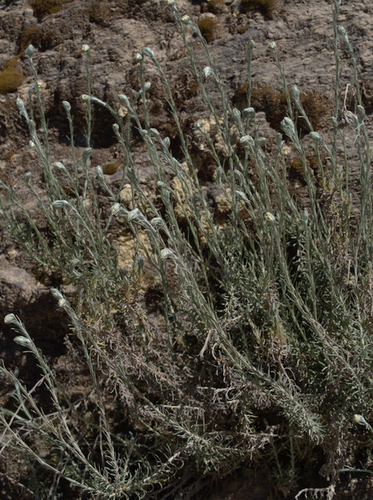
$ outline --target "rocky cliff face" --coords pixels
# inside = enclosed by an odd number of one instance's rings
[[[1,106],[1,153],[3,162],[13,154],[19,154],[21,147],[27,143],[27,134],[14,106],[15,96],[26,97],[32,78],[23,51],[30,42],[36,47],[35,61],[43,91],[46,110],[51,129],[59,142],[63,142],[66,122],[61,102],[67,99],[73,106],[78,137],[83,132],[84,124],[79,96],[86,90],[84,65],[81,56],[81,47],[84,42],[91,47],[91,69],[92,89],[95,96],[118,106],[118,94],[138,90],[138,70],[133,57],[144,46],[150,46],[169,75],[178,102],[191,121],[195,121],[202,112],[199,95],[195,91],[185,56],[184,48],[170,9],[164,1],[51,1],[46,5],[58,5],[60,10],[51,14],[56,8],[39,10],[34,6],[43,3],[16,0],[12,2],[1,2],[1,44],[0,67],[3,71],[0,78]],[[178,3],[180,11],[199,21],[211,48],[211,52],[232,95],[246,82],[245,60],[247,42],[252,39],[256,44],[252,72],[254,87],[280,89],[278,72],[267,49],[269,42],[276,42],[279,57],[290,85],[297,84],[302,92],[317,90],[321,97],[331,98],[334,74],[333,33],[330,2],[320,0],[312,1],[276,1],[268,19],[259,9],[244,9],[245,2],[235,0],[200,2],[183,0]],[[372,4],[368,1],[356,0],[341,6],[340,22],[346,29],[355,50],[368,108],[373,107],[370,94],[373,66],[371,27]],[[155,80],[149,96],[154,109],[153,123],[167,128],[167,111],[165,107],[163,90],[157,86],[155,77],[149,71],[149,81]],[[108,148],[115,143],[111,129],[112,119],[101,110],[94,135],[94,148]],[[351,66],[346,52],[346,64],[341,68],[344,86],[351,80]],[[190,41],[197,51],[197,61],[203,68],[203,57],[198,57],[198,45],[190,32]],[[13,84],[6,88],[6,70]]]
[[[205,183],[221,216],[225,209],[215,200],[219,193],[214,187],[214,163],[193,127],[198,120],[214,133],[209,114],[188,64],[183,43],[171,10],[166,1],[104,0],[71,1],[1,0],[0,9],[0,179],[27,198],[29,192],[24,188],[23,175],[31,170],[34,184],[42,188],[42,178],[34,153],[30,148],[28,129],[15,104],[18,95],[26,101],[33,78],[24,50],[31,42],[36,48],[34,57],[49,127],[52,156],[55,161],[71,162],[68,140],[69,129],[62,101],[69,101],[73,108],[76,146],[84,147],[85,121],[85,105],[78,99],[87,89],[85,60],[82,56],[82,44],[90,45],[92,94],[120,110],[122,105],[117,94],[125,93],[131,97],[140,88],[139,71],[135,56],[145,46],[151,47],[169,79],[184,130],[191,146],[201,181]],[[296,83],[300,89],[303,102],[316,130],[328,131],[331,104],[334,99],[333,83],[335,76],[333,45],[332,5],[330,1],[280,0],[267,2],[271,9],[263,10],[254,1],[251,8],[242,0],[212,0],[208,2],[178,0],[179,10],[199,22],[231,99],[239,109],[245,108],[247,81],[246,62],[248,41],[254,40],[255,44],[252,66],[252,105],[257,109],[261,132],[271,143],[286,112],[279,72],[268,49],[268,43],[274,42],[290,88]],[[355,51],[362,87],[364,105],[368,114],[373,111],[373,4],[368,0],[352,0],[341,5],[339,23],[345,27]],[[116,183],[120,177],[122,154],[112,130],[113,119],[106,109],[94,106],[92,172],[97,164],[102,166],[109,182]],[[151,126],[157,128],[163,137],[170,136],[174,155],[178,150],[177,134],[168,110],[164,88],[153,67],[147,65],[147,79],[151,84],[148,94]],[[346,48],[340,40],[342,53],[340,99],[353,108],[355,101],[350,88],[345,92],[353,77],[350,58]],[[148,189],[152,189],[152,178],[144,148],[134,129],[133,148],[137,166]],[[23,259],[11,246],[2,254],[2,267],[22,265]],[[207,63],[200,46],[190,29],[189,42],[195,51],[197,66],[202,70]],[[9,312],[8,302],[2,304],[3,315]],[[211,84],[211,94],[218,100],[215,89]],[[357,182],[354,178],[352,161],[351,183]]]
[[[28,133],[15,105],[16,96],[26,99],[33,79],[23,51],[31,43],[37,48],[34,58],[38,72],[56,160],[64,156],[68,126],[61,101],[69,101],[73,109],[77,145],[82,145],[85,127],[84,106],[78,99],[86,90],[85,66],[80,49],[85,42],[91,47],[91,70],[92,92],[98,98],[120,109],[119,92],[130,95],[139,89],[139,72],[135,60],[136,53],[144,46],[151,46],[170,79],[175,98],[180,110],[184,129],[192,136],[191,128],[196,121],[209,118],[186,60],[184,47],[171,12],[165,1],[131,1],[117,0],[73,1],[51,0],[44,2],[21,0],[5,1],[1,4],[0,99],[0,170],[3,181],[17,184],[21,172],[31,167],[33,160],[28,147]],[[322,128],[327,122],[329,105],[333,102],[333,81],[335,74],[333,47],[332,7],[329,1],[271,1],[272,10],[262,12],[259,7],[246,8],[248,2],[225,0],[202,2],[182,0],[178,4],[180,11],[198,21],[210,45],[211,53],[227,86],[228,92],[238,109],[243,106],[247,79],[245,64],[248,40],[254,40],[256,45],[252,67],[253,87],[253,104],[262,114],[266,136],[271,137],[282,119],[280,75],[267,48],[270,42],[276,42],[278,55],[290,85],[297,84],[308,103],[308,111],[317,118],[316,128]],[[365,105],[368,112],[373,111],[373,48],[371,19],[373,7],[369,1],[357,0],[342,4],[340,22],[346,29],[354,47],[361,78]],[[95,122],[92,143],[101,164],[111,164],[119,159],[110,114],[103,108],[94,108]],[[154,70],[148,67],[148,79],[152,85],[148,94],[152,126],[172,139],[176,134],[172,127],[163,88]],[[348,53],[342,44],[341,93],[352,79],[352,71]],[[197,64],[201,69],[207,64],[191,31],[188,36],[196,54]],[[200,158],[206,170],[206,180],[210,178],[208,160]],[[349,92],[348,103],[354,102]]]
[[[70,101],[73,110],[77,148],[84,146],[85,108],[78,97],[87,91],[85,60],[82,56],[82,44],[89,44],[90,51],[92,94],[120,110],[119,93],[130,95],[140,89],[139,72],[135,56],[145,46],[150,47],[167,74],[179,109],[183,128],[189,139],[199,170],[199,176],[220,211],[217,199],[219,194],[214,187],[214,167],[212,159],[204,150],[193,126],[197,121],[208,123],[210,118],[188,64],[183,43],[171,11],[165,0],[49,0],[44,2],[27,0],[0,0],[0,179],[15,189],[38,216],[22,180],[25,173],[31,171],[35,185],[42,189],[42,176],[34,154],[30,148],[27,128],[14,103],[18,95],[28,102],[28,91],[34,81],[24,53],[30,42],[36,47],[34,58],[50,130],[52,155],[56,161],[69,162],[68,124],[61,101]],[[247,44],[252,39],[256,44],[252,66],[253,89],[253,106],[257,108],[262,134],[269,139],[274,138],[282,118],[282,87],[279,73],[267,48],[270,42],[274,42],[289,85],[298,85],[318,130],[327,133],[330,109],[334,98],[333,86],[334,72],[332,6],[330,0],[281,0],[268,2],[272,7],[266,10],[258,4],[237,0],[176,0],[180,11],[199,23],[227,88],[229,96],[239,109],[245,107],[246,64]],[[8,312],[14,312],[30,325],[30,332],[47,342],[56,359],[64,353],[62,340],[67,331],[60,329],[61,320],[48,300],[50,283],[33,274],[33,270],[0,227],[0,321]],[[371,0],[346,0],[341,6],[339,23],[345,27],[354,48],[362,86],[364,104],[369,117],[373,110],[373,5]],[[122,154],[112,130],[112,117],[106,109],[94,107],[92,170],[99,163],[110,182],[118,183]],[[164,136],[170,136],[175,155],[178,150],[176,132],[172,125],[163,87],[154,69],[147,66],[147,79],[151,84],[148,94],[151,123]],[[340,41],[342,51],[341,80],[341,100],[346,95],[346,106],[354,107],[354,96],[346,88],[353,78],[349,53]],[[147,189],[153,189],[149,163],[139,138],[134,132],[133,145],[136,163]],[[17,365],[15,350],[8,331],[1,334],[0,353],[7,363]],[[197,66],[202,70],[207,63],[191,30],[188,34],[190,44],[195,49]],[[267,493],[264,488],[255,498],[263,498]],[[39,310],[47,311],[44,317]]]

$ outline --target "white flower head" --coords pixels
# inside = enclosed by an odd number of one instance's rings
[[[135,60],[139,62],[140,61],[144,58],[143,57],[141,53],[137,53],[135,56]]]
[[[270,222],[274,222],[275,220],[275,218],[273,214],[269,212],[268,211],[265,215],[265,219]]]
[[[273,41],[269,43],[268,48],[271,50],[275,50],[276,48],[276,42]]]
[[[368,430],[372,432],[373,432],[373,430],[371,426],[362,415],[358,414],[355,414],[353,417],[353,421],[363,426]]]
[[[135,222],[140,220],[144,218],[143,214],[141,212],[138,208],[136,208],[129,212],[128,211],[127,218],[128,222],[135,221]]]
[[[161,250],[160,255],[161,259],[164,260],[168,258],[168,257],[173,258],[175,258],[176,257],[174,253],[169,249],[167,248],[165,248]]]
[[[85,94],[83,94],[80,96],[80,100],[83,102],[88,102],[90,98],[89,95]]]
[[[253,146],[255,145],[255,142],[253,138],[249,135],[244,135],[246,136],[241,137],[239,141],[241,144]]]
[[[317,143],[323,142],[322,137],[317,132],[311,131],[313,132],[309,132],[311,133],[309,134],[312,139]]]
[[[348,41],[348,36],[346,31],[344,27],[342,26],[337,26],[337,30],[340,35],[344,38],[347,43]]]
[[[173,6],[175,4],[175,0],[167,0],[167,2],[169,6]]]
[[[167,232],[167,227],[165,221],[160,217],[154,217],[150,222],[153,227],[158,230],[161,229],[165,229]]]
[[[189,24],[191,21],[190,17],[188,15],[184,15],[181,19],[181,21],[185,24]]]
[[[281,125],[282,129],[288,134],[295,134],[295,129],[294,122],[288,117],[286,117],[282,120]]]
[[[358,414],[355,414],[353,417],[353,421],[360,424],[360,425],[364,425],[366,424],[366,420],[365,419],[362,415]]]
[[[64,299],[64,298],[62,294],[59,290],[55,288],[51,288],[50,291],[54,298],[59,302]]]
[[[6,315],[4,319],[4,323],[8,325],[9,324],[18,324],[18,320],[16,316],[12,313]]]
[[[155,59],[155,55],[153,50],[148,47],[144,47],[141,51],[143,55],[144,55],[152,59]]]
[[[42,89],[43,83],[39,81],[35,82],[37,83],[32,84],[29,90],[29,92],[34,92],[36,88],[40,89],[41,87]]]
[[[119,100],[124,104],[127,109],[128,110],[124,113],[124,117],[127,114],[131,114],[129,115],[135,116],[135,112],[132,107],[128,98],[125,94],[122,94],[118,95]]]
[[[30,344],[32,343],[32,341],[26,337],[22,336],[18,336],[13,339],[14,341],[15,342],[20,345],[26,347]]]
[[[67,304],[67,300],[64,298],[63,298],[59,300],[58,303],[59,307],[64,308]]]
[[[66,169],[64,165],[63,166],[62,162],[57,161],[52,164],[52,167],[58,170],[65,171],[66,171]]]
[[[292,94],[295,100],[298,101],[299,101],[300,91],[299,93],[299,89],[295,84],[292,89]]]
[[[62,101],[62,103],[66,112],[70,112],[71,110],[71,106],[69,102],[67,101]]]
[[[212,67],[206,66],[203,70],[203,75],[206,80],[213,72],[211,68]]]
[[[111,207],[110,211],[113,216],[119,215],[117,214],[119,213],[121,209],[121,205],[119,203],[116,203]]]
[[[245,118],[249,117],[250,119],[254,119],[255,117],[255,109],[251,107],[247,107],[249,108],[245,108],[242,112],[242,117]]]
[[[118,96],[119,100],[125,104],[127,108],[130,108],[131,106],[128,98],[125,94],[121,94],[119,95]]]
[[[83,52],[88,52],[90,49],[89,45],[85,44],[83,44],[81,50]]]
[[[30,58],[32,58],[33,55],[35,50],[34,46],[31,44],[27,47],[26,51],[26,55]]]
[[[69,208],[73,208],[71,204],[66,200],[54,200],[56,201],[52,202],[52,207],[57,208],[65,208],[63,207]]]

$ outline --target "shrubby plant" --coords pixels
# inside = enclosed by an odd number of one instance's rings
[[[195,477],[223,476],[246,464],[266,466],[271,472],[277,491],[284,495],[324,494],[332,498],[341,471],[354,465],[351,457],[367,445],[360,442],[353,431],[355,424],[372,420],[372,237],[373,233],[369,139],[366,126],[367,118],[359,96],[355,113],[340,107],[338,40],[341,36],[351,55],[356,91],[360,97],[355,58],[345,30],[337,25],[340,1],[334,0],[334,51],[336,67],[335,97],[331,135],[327,140],[313,130],[296,86],[289,90],[273,41],[268,48],[281,75],[289,113],[282,121],[272,154],[266,153],[252,104],[250,66],[255,43],[249,42],[247,107],[241,112],[232,106],[201,31],[187,16],[181,17],[174,1],[169,0],[185,44],[193,75],[225,145],[224,156],[204,128],[196,123],[216,163],[216,180],[231,211],[224,225],[217,221],[205,197],[181,125],[167,76],[149,47],[138,53],[141,88],[132,101],[125,94],[118,97],[128,110],[124,122],[115,109],[91,95],[89,75],[89,46],[85,46],[88,88],[82,100],[87,103],[87,146],[80,160],[76,152],[70,104],[63,102],[70,126],[73,169],[51,160],[46,123],[31,45],[26,52],[36,79],[29,96],[35,92],[44,136],[39,138],[32,112],[21,99],[16,102],[29,127],[32,148],[36,151],[44,173],[46,201],[40,198],[28,173],[24,182],[38,200],[48,223],[49,235],[43,235],[15,193],[2,183],[1,220],[16,242],[42,270],[58,270],[76,286],[76,303],[70,304],[59,290],[51,290],[59,306],[67,312],[75,337],[70,343],[90,374],[95,410],[88,415],[80,411],[80,403],[72,399],[18,318],[11,313],[4,320],[18,332],[14,340],[36,357],[41,371],[40,385],[49,395],[48,406],[13,373],[3,366],[0,372],[14,382],[15,407],[0,409],[3,449],[12,446],[26,453],[56,479],[43,489],[45,496],[56,494],[64,480],[84,498],[156,498],[158,490],[173,498],[180,491],[187,499],[196,494]],[[106,107],[113,115],[113,130],[125,153],[122,185],[114,192],[98,166],[94,181],[89,168],[92,102]],[[181,146],[182,164],[172,154],[169,139],[150,127],[145,70],[150,63],[161,76]],[[157,181],[161,209],[142,188],[135,169],[130,144],[132,127],[136,127],[146,147]],[[143,257],[150,263],[162,289],[163,331],[151,323],[141,302],[141,287],[144,280]],[[119,269],[115,242],[108,238],[108,230],[115,217],[132,230],[139,246],[131,269]],[[302,169],[308,197],[302,205],[291,195],[284,145],[293,145]],[[353,210],[349,178],[352,147],[357,151],[361,184],[358,215]],[[311,170],[296,120],[305,122],[317,160],[318,172]],[[208,64],[198,69],[185,30],[192,29],[200,41]],[[126,178],[131,182],[134,206],[130,211],[118,202]],[[102,215],[97,199],[97,181],[113,205],[106,221]],[[325,475],[324,488],[313,489],[314,479],[308,472],[315,460]],[[41,457],[30,443],[29,437],[50,447],[50,456]],[[207,87],[213,83],[219,93],[219,106],[212,101]],[[124,420],[119,427],[113,423],[113,401]],[[61,188],[60,173],[69,180],[69,195]],[[351,142],[341,126],[343,121],[355,135]],[[230,141],[233,128],[239,133],[238,144]],[[179,471],[190,466],[194,474],[181,476]],[[182,188],[182,197],[170,180],[176,179]],[[140,106],[145,120],[139,119]]]
[[[266,17],[270,19],[273,19],[276,9],[281,3],[277,0],[241,0],[241,9],[245,10],[250,9],[256,10],[257,9],[261,10]]]
[[[18,71],[16,67],[17,63],[17,56],[8,61],[4,68],[0,73],[0,94],[6,94],[14,92],[20,87],[24,79],[24,75],[19,71]]]
[[[57,12],[63,8],[65,4],[69,4],[70,0],[30,0],[29,3],[33,10],[34,15],[38,18],[39,22],[46,16]]]

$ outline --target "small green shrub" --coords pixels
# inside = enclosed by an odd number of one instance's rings
[[[259,9],[267,18],[272,19],[274,15],[275,10],[279,4],[279,0],[241,0],[241,7],[245,10],[254,10]]]
[[[50,22],[46,27],[36,23],[23,30],[18,41],[19,51],[20,55],[30,43],[39,49],[44,51],[55,47],[61,43],[65,38],[66,34],[62,25],[57,28]]]
[[[24,76],[16,67],[18,59],[17,56],[7,63],[4,69],[0,74],[0,94],[6,94],[16,92],[22,84],[24,79]]]
[[[325,95],[318,90],[314,89],[310,91],[302,92],[300,96],[300,101],[311,123],[314,130],[318,130],[324,126],[326,122],[326,118],[331,114],[331,108],[330,99]],[[307,125],[299,120],[298,125],[302,128],[310,131]]]
[[[118,162],[110,162],[112,163],[107,164],[102,167],[103,173],[107,175],[113,175],[119,169],[120,165]]]
[[[266,117],[268,121],[275,130],[280,131],[281,129],[281,122],[288,113],[286,96],[285,92],[276,90],[273,86],[269,85],[261,88],[254,88],[252,92],[252,99],[251,103],[254,108],[259,111],[263,111],[266,113]]]
[[[4,159],[6,160],[4,161],[8,161],[11,160],[11,159],[17,152],[14,150],[11,151],[6,155]]]
[[[324,154],[317,156],[314,152],[310,152],[305,154],[305,158],[307,167],[313,172],[315,184],[320,180],[320,163],[323,169],[327,169],[327,162]],[[298,157],[290,161],[289,168],[289,177],[291,181],[296,180],[300,180],[304,186],[307,184],[306,178],[304,170],[304,164]]]
[[[23,53],[26,49],[29,44],[39,47],[40,45],[41,37],[39,25],[35,23],[30,26],[22,31],[19,38],[18,43],[18,48],[19,46],[18,52]]]
[[[38,20],[39,22],[46,16],[57,12],[63,8],[66,4],[71,3],[72,0],[29,0],[30,6],[32,7],[34,15]]]
[[[90,22],[93,22],[99,25],[106,26],[106,27],[110,25],[111,15],[110,4],[105,0],[96,0],[92,2],[89,8],[89,16]]]
[[[248,25],[240,27],[237,30],[237,31],[239,34],[243,34],[246,33],[247,29],[248,31]]]
[[[286,95],[284,91],[280,91],[269,85],[262,87],[253,87],[251,95],[251,104],[256,110],[265,112],[267,120],[275,130],[280,131],[282,120],[287,116],[288,110]],[[325,118],[330,112],[330,106],[328,98],[319,91],[315,89],[310,91],[301,92],[300,97],[300,101],[311,123],[314,130],[320,129],[325,123]],[[247,106],[247,102],[248,84],[245,84],[236,89],[233,99],[233,103],[241,110]],[[298,128],[308,129],[307,124],[298,119]],[[294,107],[294,101],[292,98],[292,103]]]
[[[219,32],[219,27],[220,23],[219,19],[210,17],[205,17],[198,22],[198,27],[200,30],[205,40],[209,43],[213,42],[218,36]]]
[[[228,10],[227,5],[224,1],[225,0],[210,0],[207,5],[207,9],[208,11],[218,15],[219,14]]]

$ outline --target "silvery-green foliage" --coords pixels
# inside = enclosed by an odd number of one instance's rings
[[[16,194],[1,182],[1,219],[13,238],[42,269],[57,269],[78,288],[78,307],[71,305],[59,290],[51,290],[59,306],[67,315],[91,380],[99,426],[84,419],[21,322],[13,313],[4,319],[18,331],[14,341],[35,356],[42,371],[42,382],[51,396],[54,413],[47,414],[15,373],[1,369],[14,382],[17,411],[1,410],[4,436],[52,473],[68,480],[70,484],[95,498],[140,496],[159,484],[177,484],[177,469],[190,463],[199,474],[226,474],[252,460],[270,467],[281,488],[290,495],[297,491],[297,469],[306,466],[313,450],[322,450],[335,482],[341,462],[356,451],[354,440],[348,433],[353,414],[369,431],[372,414],[373,381],[372,377],[373,229],[369,139],[352,49],[346,31],[337,25],[340,2],[334,0],[334,46],[336,65],[336,100],[331,121],[334,133],[330,138],[314,131],[300,100],[301,91],[294,85],[290,94],[274,41],[268,46],[284,87],[288,110],[269,154],[267,138],[261,136],[251,102],[251,60],[255,44],[248,42],[248,104],[242,112],[232,106],[208,46],[196,24],[187,16],[181,16],[174,0],[168,2],[181,32],[193,77],[226,148],[222,156],[213,138],[197,123],[195,128],[207,144],[216,167],[216,180],[229,210],[224,224],[218,222],[206,197],[181,124],[170,81],[152,49],[147,47],[137,54],[141,85],[133,100],[121,93],[117,99],[128,108],[125,124],[114,107],[91,95],[89,72],[89,46],[83,46],[87,64],[87,93],[80,98],[87,106],[87,145],[78,162],[72,139],[73,168],[50,159],[48,135],[31,47],[26,51],[32,68],[44,137],[38,138],[32,113],[21,100],[16,100],[21,114],[28,123],[32,145],[43,169],[48,203],[43,202],[27,174],[24,183],[39,202],[54,238],[48,240],[40,231]],[[107,184],[101,166],[95,168],[97,181],[112,205],[104,220],[98,205],[95,181],[90,170],[91,102],[106,107],[115,119],[113,130],[124,151],[123,181],[130,181],[134,206],[130,210],[120,203],[119,194]],[[355,114],[342,109],[354,135],[351,146],[358,151],[361,186],[358,217],[352,218],[352,195],[348,181],[347,138],[338,123],[339,35],[351,54],[359,103]],[[150,126],[147,93],[152,91],[146,78],[148,63],[160,74],[184,161],[174,158],[170,138]],[[136,126],[152,164],[159,204],[144,191],[136,172],[130,142],[131,126]],[[108,230],[114,219],[132,233],[138,244],[132,269],[118,270],[115,242],[108,239]],[[162,295],[162,329],[152,324],[142,305],[140,292],[147,266],[151,267]],[[305,207],[297,202],[290,189],[284,146],[292,144],[300,164],[306,190]],[[58,466],[38,457],[23,437],[26,431],[50,442],[61,458]],[[110,422],[107,398],[114,393],[131,430],[117,434]],[[319,173],[312,172],[297,125],[300,118],[308,125]],[[90,442],[104,466],[97,466],[74,430],[78,420],[96,437]],[[199,40],[207,62],[198,68],[186,31],[191,28]],[[69,179],[72,195],[65,195],[56,172]],[[211,99],[207,85],[214,85],[219,95],[218,104]],[[237,145],[230,140],[233,125],[240,133]],[[64,103],[72,137],[71,105]],[[170,181],[170,171],[182,190],[178,192]],[[321,152],[327,153],[329,164],[322,163]],[[84,173],[83,181],[78,175],[78,166]],[[345,156],[336,157],[340,148]]]

